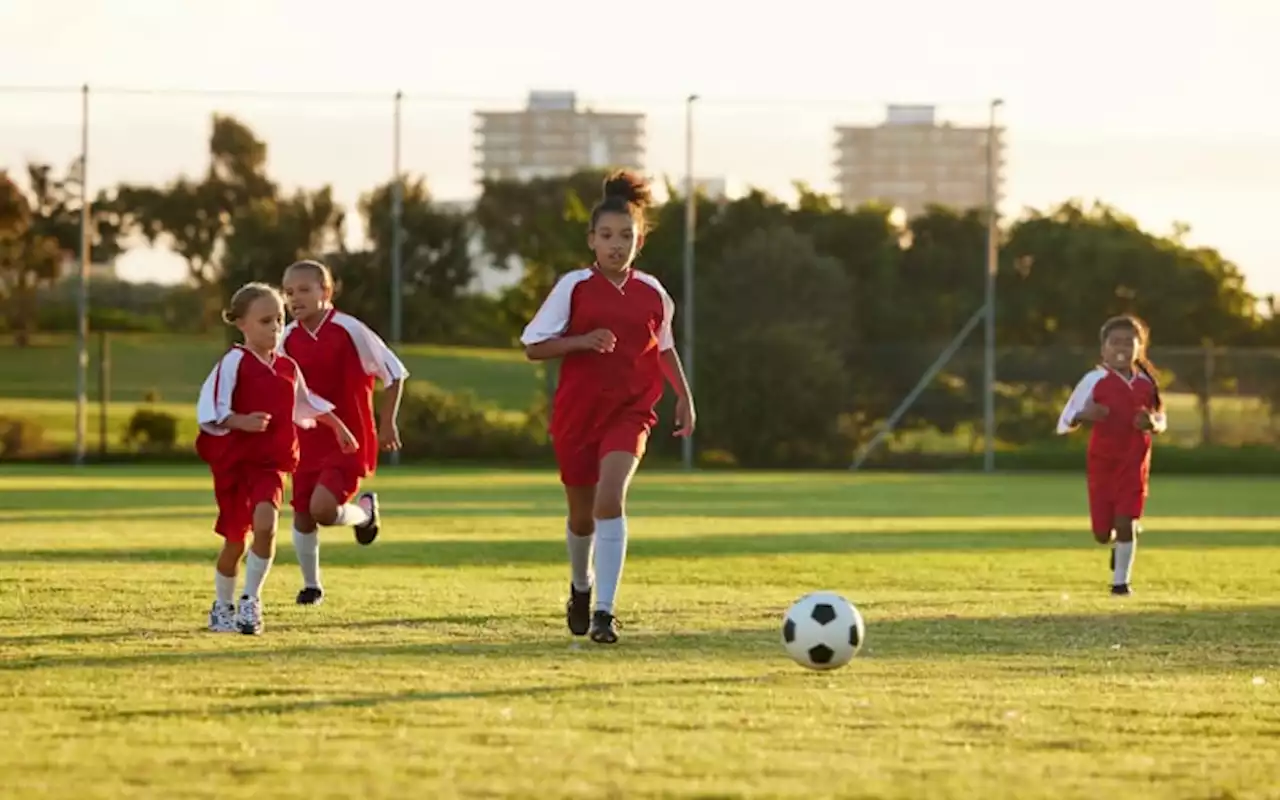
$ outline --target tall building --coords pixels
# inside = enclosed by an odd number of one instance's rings
[[[888,106],[886,120],[878,126],[842,126],[836,128],[837,172],[838,191],[846,208],[870,202],[882,202],[901,208],[909,217],[921,213],[928,205],[935,204],[963,210],[986,207],[988,202],[988,139],[990,132],[987,127],[963,127],[936,123],[933,106]],[[994,163],[997,205],[1001,197],[1004,145],[998,127]]]
[[[579,110],[574,92],[530,92],[525,110],[515,111],[477,111],[477,167],[483,179],[527,179],[562,175],[588,168],[628,167],[642,170],[644,158],[644,115],[633,113],[602,113],[589,109]]]

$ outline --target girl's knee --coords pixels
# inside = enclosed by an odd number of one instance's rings
[[[568,519],[568,527],[571,533],[577,536],[588,536],[594,534],[595,523],[593,514],[588,511],[584,511],[571,512]]]
[[[593,511],[594,519],[614,519],[624,515],[624,501],[620,494],[599,493],[596,498]]]
[[[332,524],[337,518],[338,509],[336,501],[330,494],[324,492],[323,496],[317,494],[312,497],[309,510],[313,526],[317,523],[324,525]]]
[[[1117,541],[1128,542],[1133,540],[1138,526],[1134,520],[1126,518],[1122,520],[1117,520],[1115,528]]]

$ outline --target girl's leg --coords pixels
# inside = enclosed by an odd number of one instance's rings
[[[596,491],[595,485],[577,486],[565,485],[565,491],[568,508],[566,528],[566,544],[571,570],[571,582],[569,598],[566,605],[566,620],[571,633],[578,636],[586,635],[590,624],[593,580],[591,567],[595,522],[593,514]]]
[[[259,634],[263,626],[262,619],[261,590],[274,560],[275,552],[275,538],[278,516],[277,508],[271,502],[260,502],[254,507],[253,520],[254,539],[246,560],[246,577],[244,590],[237,616],[237,626],[244,634]]]
[[[1131,516],[1117,516],[1115,520],[1116,542],[1114,550],[1114,563],[1112,585],[1112,594],[1126,595],[1131,593],[1130,584],[1133,564],[1136,553],[1137,533],[1141,530],[1137,519]]]
[[[627,547],[627,527],[625,513],[625,504],[628,488],[641,459],[635,452],[615,451],[605,453],[600,463],[600,473],[595,495],[594,512],[596,533],[595,564],[597,591],[591,637],[595,642],[612,643],[618,640],[614,621],[614,606],[623,571]]]
[[[245,545],[243,540],[235,541],[224,539],[223,547],[218,556],[215,567],[215,601],[210,611],[209,622],[209,630],[216,632],[230,632],[235,630],[235,600],[236,582],[239,562],[244,553]]]

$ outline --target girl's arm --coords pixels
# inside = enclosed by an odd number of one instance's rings
[[[338,440],[342,453],[349,453],[356,452],[359,448],[359,444],[351,430],[331,411],[314,417],[316,421],[331,429]]]
[[[675,348],[671,348],[660,353],[661,364],[664,376],[680,400],[692,401],[692,394],[679,354]]]
[[[660,353],[660,362],[665,378],[677,395],[675,436],[680,437],[691,436],[696,426],[696,413],[691,391],[677,350],[672,347]]]

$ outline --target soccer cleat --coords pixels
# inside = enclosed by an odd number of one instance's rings
[[[1114,596],[1128,596],[1132,594],[1132,591],[1129,584],[1123,584],[1113,585],[1111,588],[1111,594]]]
[[[241,600],[235,624],[240,633],[247,635],[259,635],[263,629],[263,625],[261,601],[257,598],[244,595]]]
[[[592,593],[590,588],[584,591],[578,591],[571,582],[569,598],[565,607],[567,625],[571,633],[575,636],[582,636],[588,633],[591,623],[591,613],[590,608]]]
[[[216,601],[212,605],[209,615],[208,629],[212,632],[224,633],[236,631],[236,608],[234,604],[230,603],[223,604]]]
[[[589,632],[590,641],[602,644],[613,644],[618,642],[618,626],[616,618],[609,612],[599,610],[594,613]]]
[[[300,590],[296,598],[297,605],[318,605],[323,603],[324,599],[324,590],[320,587],[307,586]]]
[[[366,523],[353,527],[356,540],[360,545],[369,545],[375,541],[379,533],[379,516],[377,494],[372,492],[365,492],[359,496],[358,501],[369,513],[369,519]]]

